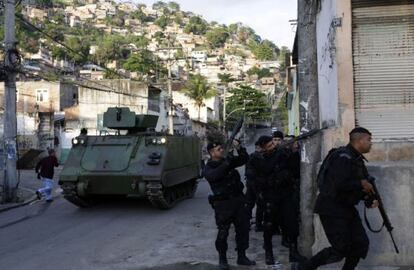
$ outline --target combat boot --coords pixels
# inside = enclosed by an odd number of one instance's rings
[[[294,270],[306,270],[306,268],[304,264],[305,263],[299,262],[295,263],[291,263],[291,268],[289,269]]]
[[[274,265],[275,263],[273,252],[273,250],[271,249],[266,249],[265,252],[265,261],[266,265]]]
[[[300,254],[297,248],[297,244],[293,242],[294,243],[290,243],[289,248],[289,262],[299,262],[306,261],[307,259],[307,258]]]
[[[287,248],[289,248],[290,244],[288,237],[284,234],[282,234],[282,236],[281,245]]]
[[[238,251],[238,255],[237,262],[238,265],[251,266],[256,265],[256,262],[252,260],[248,259],[248,258],[245,253],[245,251]]]
[[[230,269],[229,266],[227,259],[226,253],[224,251],[223,253],[219,253],[219,270],[228,270]]]

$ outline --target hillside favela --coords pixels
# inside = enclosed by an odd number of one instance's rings
[[[414,265],[414,211],[412,207],[414,166],[414,1],[406,0],[256,0],[167,1],[55,0],[0,0],[0,215],[0,266],[10,270],[88,269],[95,270],[125,269],[150,270],[270,269],[285,270],[343,269],[386,270],[412,269]]]

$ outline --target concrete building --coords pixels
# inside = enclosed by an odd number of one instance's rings
[[[36,61],[37,61],[42,64],[49,67],[53,66],[53,59],[51,51],[41,42],[39,45],[39,51],[36,53],[31,55],[30,59]]]
[[[193,60],[193,61],[198,62],[203,62],[207,61],[207,56],[208,58],[207,51],[202,50],[200,51],[193,51],[191,52],[191,56]]]
[[[189,111],[188,112],[190,119],[200,122],[207,123],[210,121],[214,121],[218,120],[219,114],[218,115],[219,107],[219,97],[214,97],[209,99],[205,101],[205,106],[201,106],[200,110],[195,106],[194,101],[189,98],[179,91],[174,91],[173,96],[174,104],[178,104]]]
[[[60,143],[58,137],[55,124],[64,108],[71,106],[75,103],[76,86],[65,84],[58,82],[32,81],[22,81],[17,83],[17,140],[20,157],[31,149],[36,149],[45,150],[48,148],[59,148]],[[0,83],[0,94],[1,102],[3,102],[4,92],[4,85]],[[1,121],[0,125],[1,133],[0,138],[3,139],[3,112],[1,112]]]
[[[71,147],[71,139],[80,134],[80,130],[85,127],[88,131],[88,134],[94,135],[105,134],[109,132],[114,132],[103,127],[103,115],[109,107],[120,106],[128,107],[137,114],[148,114],[160,116],[158,123],[157,130],[161,131],[163,127],[167,127],[167,111],[165,106],[160,106],[163,104],[161,98],[161,89],[149,85],[145,83],[124,79],[120,80],[102,80],[98,83],[92,82],[82,83],[86,87],[79,87],[76,95],[76,104],[70,107],[64,108],[64,117],[65,125],[60,135],[62,147],[62,153],[67,154]],[[96,88],[105,90],[96,90]]]
[[[286,81],[287,91],[286,102],[288,113],[289,124],[288,129],[288,133],[294,135],[299,135],[300,131],[299,107],[299,92],[297,80],[297,67],[296,69],[297,62],[292,59],[287,67],[286,76]]]
[[[315,18],[316,30],[317,70],[301,70],[302,62],[315,60],[302,58],[300,48],[298,61],[299,73],[318,75],[319,122],[321,126],[329,126],[329,129],[323,132],[320,152],[323,159],[330,149],[348,143],[348,132],[356,126],[367,127],[373,134],[373,149],[367,157],[370,162],[368,168],[371,174],[377,178],[377,183],[395,230],[394,235],[400,248],[400,254],[396,255],[388,234],[384,231],[379,234],[368,233],[371,244],[371,249],[367,259],[363,261],[363,265],[378,266],[401,266],[414,265],[412,253],[414,249],[414,211],[412,207],[414,198],[414,116],[414,31],[414,2],[401,0],[371,0],[321,0]],[[317,217],[314,221],[314,230],[302,232],[309,235],[315,233],[314,252],[327,244]],[[300,106],[300,112],[313,114],[307,101],[301,99],[300,105],[296,101],[292,106]],[[368,215],[375,225],[381,226],[378,210],[371,210]],[[311,209],[313,194],[302,197],[303,209]],[[301,81],[297,82],[299,89],[294,89],[294,76],[292,76],[293,101],[297,93],[302,96]],[[290,114],[291,129],[296,130],[297,115]],[[302,162],[313,159],[304,148]]]

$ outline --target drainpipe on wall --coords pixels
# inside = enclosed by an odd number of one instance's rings
[[[298,63],[299,102],[300,126],[301,133],[320,127],[319,116],[318,83],[317,63],[316,17],[318,10],[318,1],[308,0],[298,0]],[[301,198],[300,207],[301,217],[299,246],[302,253],[306,256],[312,255],[312,246],[314,242],[313,208],[316,195],[316,167],[321,158],[321,135],[319,134],[304,141],[302,145],[301,168],[301,189],[300,194]]]

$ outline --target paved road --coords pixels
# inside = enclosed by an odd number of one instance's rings
[[[88,209],[80,209],[72,205],[59,196],[50,204],[41,201],[25,207],[0,214],[0,267],[8,270],[35,269],[47,270],[52,269],[140,269],[169,264],[177,264],[175,268],[169,265],[166,269],[216,269],[207,263],[216,264],[217,257],[214,247],[215,228],[212,211],[207,202],[209,188],[206,182],[202,180],[194,199],[183,201],[171,210],[165,211],[154,209],[148,202],[135,200],[113,201]],[[252,257],[263,262],[264,256],[261,246],[261,235],[252,231],[252,248],[248,251]],[[229,252],[230,263],[235,265],[234,245],[230,245]],[[281,259],[286,260],[286,250],[282,250]],[[184,267],[183,263],[190,263]]]

